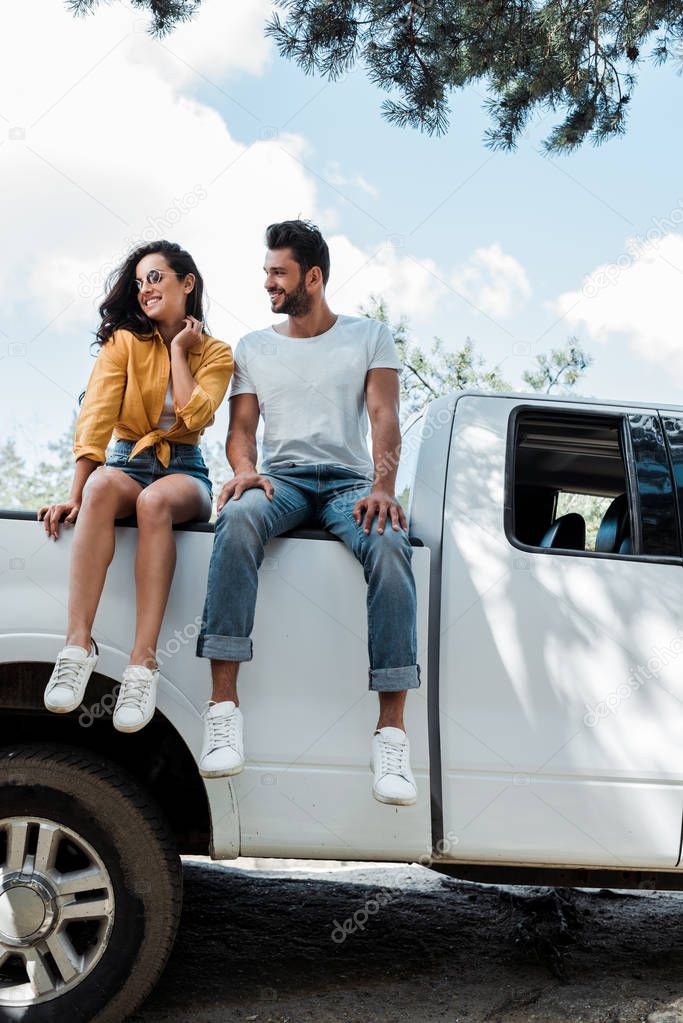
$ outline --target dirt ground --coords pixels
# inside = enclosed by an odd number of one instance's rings
[[[293,862],[283,871],[280,861],[236,861],[238,865],[185,860],[185,905],[177,944],[164,976],[134,1023],[362,1023],[466,1023],[683,1023],[683,896],[650,892],[578,891],[499,887],[451,880],[418,866],[327,866]]]

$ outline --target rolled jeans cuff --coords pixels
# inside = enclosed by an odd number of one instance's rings
[[[420,674],[420,668],[418,664],[407,666],[391,668],[373,669],[369,670],[369,690],[381,692],[394,692],[417,688],[421,685]]]
[[[247,637],[233,637],[207,634],[198,636],[196,647],[196,656],[220,660],[236,661],[240,662],[252,660],[253,655],[252,640]]]

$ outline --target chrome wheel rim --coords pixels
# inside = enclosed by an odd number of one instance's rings
[[[29,1006],[61,996],[78,985],[91,973],[107,947],[114,921],[115,903],[113,884],[101,858],[84,838],[65,826],[43,818],[15,817],[0,820],[0,1006]]]

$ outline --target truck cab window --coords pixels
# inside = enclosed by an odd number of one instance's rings
[[[514,450],[513,537],[523,544],[543,549],[625,554],[633,553],[633,529],[625,466],[622,417],[594,416],[545,409],[521,413],[516,420]]]
[[[673,488],[663,430],[658,414],[647,411],[626,415],[589,413],[547,409],[520,410],[513,422],[513,454],[511,526],[512,538],[523,545],[544,549],[627,556],[638,555],[665,557],[679,557],[678,530]]]

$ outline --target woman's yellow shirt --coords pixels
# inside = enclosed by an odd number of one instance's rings
[[[129,458],[153,444],[160,463],[167,467],[170,459],[170,443],[196,444],[204,429],[213,423],[216,410],[225,396],[233,371],[233,356],[231,346],[204,333],[198,343],[187,351],[188,366],[196,385],[187,403],[181,408],[173,398],[177,419],[167,431],[155,428],[163,409],[170,371],[169,352],[156,326],[153,336],[143,338],[126,329],[117,329],[101,347],[88,382],[75,429],[74,453],[76,460],[84,456],[98,462],[105,462],[105,450],[113,434],[115,438],[136,441]]]

